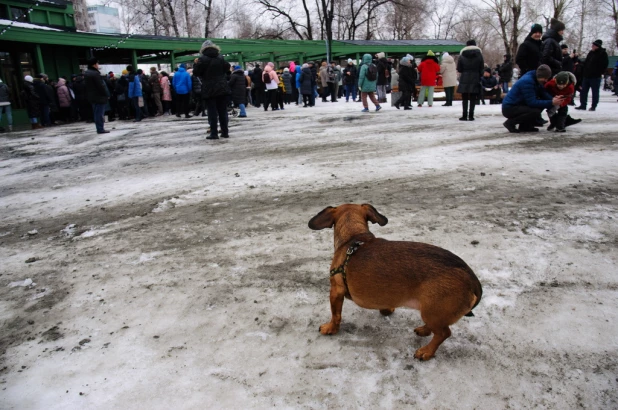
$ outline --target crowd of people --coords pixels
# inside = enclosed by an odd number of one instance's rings
[[[273,62],[246,71],[240,66],[232,66],[223,59],[218,46],[207,40],[202,44],[199,57],[194,60],[191,69],[182,63],[170,73],[151,67],[147,73],[130,65],[118,76],[113,73],[101,74],[97,58],[90,59],[85,72],[53,81],[45,74],[25,76],[21,94],[33,129],[77,121],[94,122],[97,133],[108,133],[103,124],[116,120],[141,121],[146,118],[167,115],[190,118],[194,115],[207,116],[210,125],[208,139],[229,138],[228,111],[232,105],[240,110],[240,119],[247,116],[247,106],[279,111],[292,104],[306,108],[314,107],[318,98],[323,103],[343,100],[363,103],[362,112],[369,112],[369,100],[379,112],[391,91],[395,109],[411,110],[415,100],[418,108],[434,105],[434,87],[443,87],[447,106],[452,106],[455,92],[461,95],[462,105],[461,121],[474,121],[476,104],[502,104],[502,111],[507,120],[503,125],[511,132],[539,131],[537,127],[547,122],[540,115],[547,108],[550,121],[549,128],[564,133],[566,126],[580,122],[568,116],[568,106],[574,104],[576,92],[580,92],[578,111],[587,109],[588,93],[592,92],[591,112],[596,109],[599,99],[599,91],[608,62],[608,57],[601,40],[596,40],[584,60],[562,43],[565,27],[562,22],[552,18],[549,30],[544,33],[541,25],[535,23],[516,54],[515,62],[519,68],[519,81],[513,82],[516,74],[511,55],[505,55],[502,63],[491,69],[485,62],[482,51],[473,40],[468,41],[456,60],[446,52],[439,58],[430,49],[416,64],[416,58],[409,54],[397,61],[386,57],[385,53],[365,54],[359,63],[349,58],[343,67],[335,62],[322,61],[299,64],[293,61],[278,70]],[[0,120],[3,113],[7,114],[10,132],[12,128],[11,104],[8,87],[0,81]],[[603,84],[613,90],[616,69],[613,74]]]

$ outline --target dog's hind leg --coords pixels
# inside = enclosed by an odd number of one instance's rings
[[[345,297],[346,289],[340,274],[330,278],[331,285],[330,292],[330,301],[332,317],[330,322],[320,326],[319,330],[322,335],[333,335],[337,333],[339,329],[341,321],[341,316],[342,308]]]
[[[428,325],[423,325],[425,326],[418,327],[414,329],[414,331],[418,336],[425,337],[431,335],[431,330],[426,326]]]
[[[430,359],[434,356],[436,351],[443,341],[450,337],[451,333],[449,326],[437,327],[439,328],[430,327],[431,331],[434,335],[432,339],[429,344],[418,349],[415,353],[414,357],[421,360],[425,361]],[[427,329],[427,325],[423,327]]]

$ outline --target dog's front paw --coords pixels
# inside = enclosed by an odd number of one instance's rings
[[[415,353],[414,357],[422,361],[426,361],[429,360],[434,357],[435,351],[434,351],[426,346],[419,348]]]
[[[333,335],[337,333],[340,327],[330,322],[320,326],[319,330],[322,335]]]

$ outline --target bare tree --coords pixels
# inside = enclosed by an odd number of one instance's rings
[[[446,1],[434,0],[434,1],[431,7],[432,11],[429,13],[429,17],[434,27],[434,39],[447,39],[452,33],[452,27],[455,21],[455,14],[457,9],[451,1]]]
[[[294,10],[297,8],[282,0],[257,0],[258,4],[259,4],[276,19],[283,19],[298,39],[303,40],[313,40],[313,34],[311,20],[311,12],[308,7],[307,0],[301,0],[303,7],[304,15],[300,18],[295,15]],[[304,23],[300,21],[304,19]]]

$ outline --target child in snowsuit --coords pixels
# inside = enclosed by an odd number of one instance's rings
[[[557,132],[565,132],[565,124],[568,113],[568,105],[571,101],[575,89],[576,79],[574,74],[566,71],[560,72],[552,79],[545,84],[545,89],[553,96],[561,95],[566,96],[559,106],[554,106],[546,112],[550,118],[550,124],[547,129],[550,131],[555,128]]]

